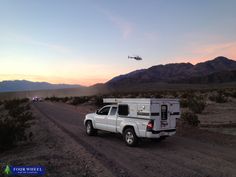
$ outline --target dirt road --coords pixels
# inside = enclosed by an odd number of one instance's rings
[[[187,137],[178,135],[171,137],[160,143],[147,141],[142,142],[139,147],[133,148],[127,147],[119,135],[108,133],[100,133],[95,137],[88,137],[85,133],[85,129],[83,123],[84,115],[77,110],[70,106],[65,104],[57,104],[46,102],[34,103],[35,108],[43,114],[41,115],[53,122],[65,133],[81,145],[108,169],[109,169],[114,176],[123,176],[142,177],[146,176],[151,177],[227,177],[236,177],[236,151],[233,147],[201,141]]]

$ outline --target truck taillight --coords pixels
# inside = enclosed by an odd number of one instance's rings
[[[152,131],[154,126],[154,121],[152,120],[150,120],[147,125],[147,131]]]

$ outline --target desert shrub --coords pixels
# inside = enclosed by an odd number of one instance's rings
[[[181,94],[181,98],[189,98],[194,96],[193,91],[185,91]]]
[[[193,95],[190,98],[190,96],[186,98],[182,98],[180,101],[180,106],[183,108],[187,108],[187,107],[193,112],[198,114],[202,113],[202,112],[205,108],[206,104],[205,100],[202,98],[204,97]]]
[[[83,97],[74,97],[71,103],[73,105],[83,104],[84,103],[89,101],[89,97],[85,96],[81,96]]]
[[[4,108],[8,110],[13,109],[16,107],[17,107],[21,104],[29,102],[29,99],[27,98],[22,98],[24,99],[20,99],[6,100],[4,103]]]
[[[99,107],[103,106],[103,97],[99,96],[95,96],[95,105]]]
[[[177,91],[173,91],[170,93],[175,99],[176,97],[177,99],[178,95]]]
[[[10,100],[5,102],[4,107],[8,110],[8,114],[0,116],[0,149],[3,150],[8,149],[13,147],[20,141],[26,140],[27,138],[26,130],[30,127],[32,123],[29,121],[33,119],[33,116],[31,112],[29,112],[30,107],[29,106],[26,102],[28,100]],[[27,104],[22,104],[25,103]]]
[[[57,102],[64,102],[65,103],[72,99],[71,97],[57,97],[54,96],[50,97],[46,97],[45,99],[46,101]]]
[[[200,122],[198,119],[198,117],[195,113],[188,111],[189,112],[185,112],[181,114],[181,119],[182,119],[184,123],[186,123],[191,126],[198,126]]]
[[[236,98],[236,91],[234,91],[231,93],[231,97]]]
[[[61,97],[61,101],[65,103],[69,101],[71,99],[68,97],[63,97],[62,99]]]
[[[206,104],[203,98],[201,97],[195,97],[197,96],[189,98],[188,99],[188,105],[189,109],[195,113],[199,114],[202,113],[202,112],[204,109],[206,105]]]
[[[232,91],[225,92],[225,96],[227,97],[231,97],[236,98],[236,90],[230,90]]]
[[[187,108],[188,106],[188,100],[186,99],[180,99],[180,106],[183,108]]]
[[[19,116],[23,113],[29,110],[30,110],[30,108],[29,104],[25,104],[27,105],[19,105],[13,108],[8,110],[8,114],[13,117],[15,117]]]
[[[45,99],[46,101],[57,102],[64,102],[64,103],[70,100],[72,98],[70,97],[57,97],[53,96],[51,97],[46,97]]]
[[[154,98],[163,98],[163,95],[160,93],[158,92],[154,94]]]
[[[53,97],[49,97],[45,98],[45,100],[53,102],[59,102],[60,100],[60,98],[59,97],[51,96]]]
[[[221,90],[219,90],[219,92],[218,90],[216,94],[213,94],[209,96],[209,100],[213,101],[217,103],[224,103],[228,101],[228,100],[223,91]]]

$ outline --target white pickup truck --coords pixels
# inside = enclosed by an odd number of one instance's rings
[[[133,146],[137,145],[139,138],[149,138],[161,140],[176,133],[176,119],[180,117],[180,105],[178,99],[165,99],[145,98],[141,99],[137,98],[108,98],[103,100],[104,103],[111,103],[111,105],[107,105],[98,110],[94,113],[87,114],[84,121],[84,125],[86,126],[86,132],[89,136],[97,134],[97,130],[101,130],[105,131],[118,133],[122,134],[125,141],[128,146]]]

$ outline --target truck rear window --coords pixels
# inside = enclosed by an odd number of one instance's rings
[[[128,105],[122,104],[123,105],[119,105],[118,108],[118,114],[120,115],[127,116],[129,113],[129,109]]]

